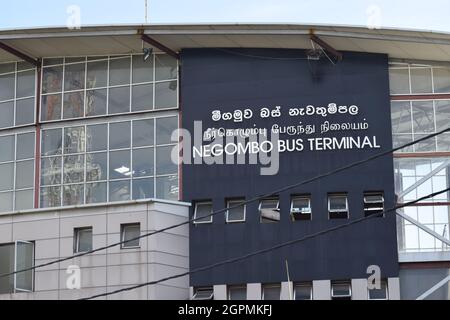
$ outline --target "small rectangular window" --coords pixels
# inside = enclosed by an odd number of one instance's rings
[[[331,194],[329,195],[328,196],[328,204],[329,218],[332,219],[347,219],[349,214],[348,206],[348,202],[347,195],[345,194]]]
[[[312,300],[313,297],[312,292],[312,283],[310,282],[306,282],[302,283],[298,283],[294,285],[294,299],[297,300]]]
[[[388,288],[386,280],[382,280],[380,284],[380,288],[378,289],[369,289],[368,292],[368,299],[371,300],[387,300],[388,298]]]
[[[269,223],[276,222],[280,221],[279,198],[272,198],[268,199],[262,199],[259,205],[260,217],[261,223]]]
[[[246,201],[243,199],[236,200],[228,200],[227,203],[227,208],[229,208],[226,213],[226,221],[227,223],[234,222],[245,222],[246,216],[246,205],[242,203]]]
[[[332,282],[331,287],[331,294],[332,300],[351,300],[351,295],[352,297],[351,291],[351,287],[350,282],[346,281],[335,281],[337,282]]]
[[[382,213],[384,210],[384,197],[382,192],[366,192],[368,193],[364,193],[364,210],[365,216]]]
[[[246,286],[244,285],[240,286],[232,286],[228,287],[228,300],[245,300],[247,299],[246,292]]]
[[[277,284],[267,284],[262,286],[262,300],[280,300],[281,290],[281,285]]]
[[[213,211],[213,207],[211,202],[199,202],[195,204],[194,215],[194,219],[193,223],[196,224],[212,223],[213,221],[213,217],[211,214]]]
[[[213,300],[213,295],[214,297],[213,291],[213,287],[202,287],[198,288],[194,288],[194,294],[192,298],[192,300]]]
[[[140,225],[139,223],[135,223],[133,224],[127,224],[121,225],[121,234],[122,248],[139,248],[140,244],[140,239],[135,239],[140,236]]]
[[[86,227],[84,228],[76,228],[74,232],[75,237],[74,238],[74,253],[78,253],[91,251],[92,249],[92,241],[93,243],[92,234],[92,227]]]
[[[311,197],[309,196],[297,196],[292,198],[291,203],[291,216],[293,221],[302,220],[311,220],[311,216],[312,212],[311,207]]]

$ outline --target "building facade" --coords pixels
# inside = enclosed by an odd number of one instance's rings
[[[279,192],[275,191],[386,151],[447,128],[450,120],[450,40],[447,35],[412,31],[293,25],[203,25],[169,26],[140,26],[37,29],[0,32],[0,107],[3,112],[0,122],[0,275],[121,241],[126,245],[0,279],[0,299],[68,299],[79,298],[159,279],[230,259],[372,215],[449,187],[450,132],[443,134],[325,178]],[[449,192],[409,207],[374,217],[340,230],[237,262],[120,295],[110,295],[110,299],[389,299],[449,299],[449,209]],[[140,243],[125,240],[190,219],[196,221],[160,234],[140,239]],[[69,289],[70,267],[80,267],[81,289]],[[379,270],[379,287],[368,289],[368,278],[373,267]],[[259,196],[260,200],[240,205]]]

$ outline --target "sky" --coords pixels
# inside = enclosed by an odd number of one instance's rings
[[[450,32],[450,20],[448,16],[450,9],[450,1],[445,0],[285,0],[148,0],[148,23],[262,23],[335,24],[416,29]],[[70,25],[74,21],[79,21],[82,25],[117,24],[139,24],[145,22],[145,0],[6,0],[2,0],[0,14],[0,29],[8,29]]]

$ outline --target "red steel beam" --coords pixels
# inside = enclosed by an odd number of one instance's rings
[[[310,35],[310,39],[315,43],[317,44],[325,50],[327,51],[337,59],[337,61],[341,61],[343,58],[343,54],[321,39],[312,33]]]
[[[178,53],[164,45],[158,41],[145,34],[142,34],[141,37],[142,40],[155,47],[168,54],[178,60],[180,59],[180,57]]]
[[[0,48],[17,57],[32,64],[37,67],[39,67],[40,63],[39,59],[36,59],[8,45],[3,42],[0,41]]]

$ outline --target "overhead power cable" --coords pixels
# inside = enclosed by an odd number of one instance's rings
[[[213,269],[214,268],[244,260],[257,255],[266,253],[288,246],[300,243],[304,241],[324,235],[331,232],[351,226],[375,217],[380,217],[387,213],[409,206],[413,205],[419,202],[436,196],[443,193],[450,191],[450,187],[443,190],[429,194],[418,199],[406,203],[400,204],[376,214],[374,214],[353,220],[347,223],[329,228],[303,237],[287,241],[264,249],[259,250],[237,257],[225,260],[178,274],[160,279],[112,291],[94,295],[86,298],[78,299],[81,300],[90,300],[119,293],[136,289],[147,286],[152,285],[182,277],[196,273]]]
[[[112,244],[87,251],[63,258],[58,259],[41,264],[8,273],[2,274],[1,273],[0,278],[7,277],[12,275],[37,269],[63,262],[108,249],[124,244],[171,230],[193,222],[220,214],[230,210],[238,208],[247,204],[255,202],[306,184],[328,177],[341,172],[364,164],[402,149],[416,144],[428,139],[450,131],[450,127],[440,131],[423,137],[400,146],[374,155],[364,159],[349,164],[330,171],[296,183],[274,190],[269,193],[264,194],[239,203],[230,207],[221,209],[204,216],[196,218],[191,218],[183,222],[153,231],[125,241],[120,241]]]

